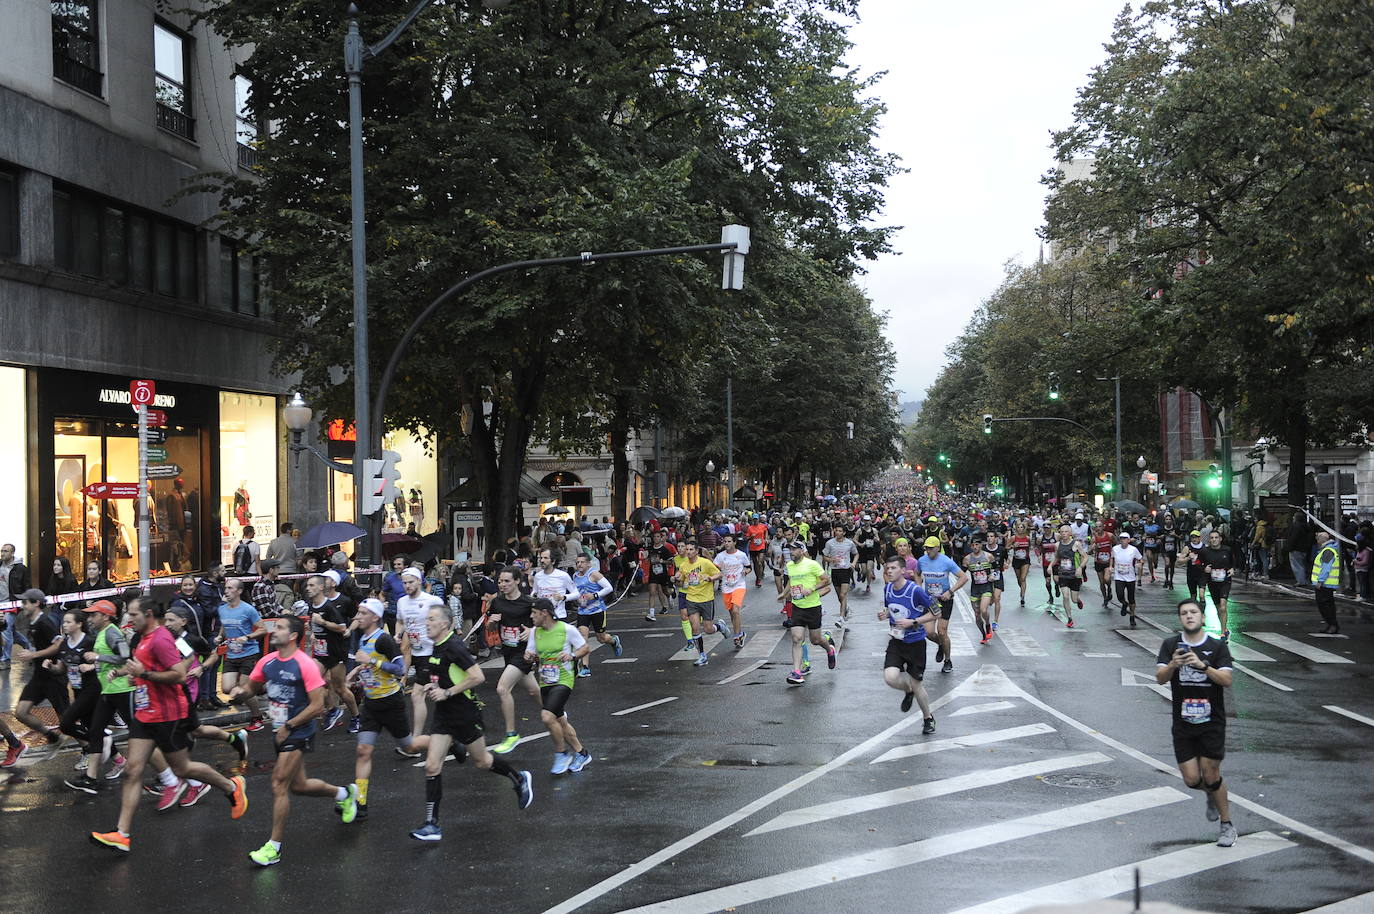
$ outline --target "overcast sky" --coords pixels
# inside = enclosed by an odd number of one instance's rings
[[[896,384],[903,400],[921,399],[946,360],[943,350],[956,338],[979,303],[998,286],[1009,258],[1029,262],[1037,256],[1044,198],[1040,177],[1052,164],[1048,132],[1068,125],[1077,91],[1093,66],[1103,61],[1113,19],[1124,5],[1117,0],[986,0],[978,4],[929,0],[861,0],[861,22],[853,30],[849,63],[867,74],[888,71],[876,91],[888,108],[879,141],[882,150],[900,155],[908,171],[890,184],[883,224],[905,226],[894,240],[894,253],[868,265],[868,275],[859,279],[879,311],[889,312],[888,334],[898,354]]]

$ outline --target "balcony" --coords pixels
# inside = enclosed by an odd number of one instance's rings
[[[195,120],[181,111],[159,102],[156,105],[156,122],[157,126],[190,140],[195,141]]]
[[[54,77],[68,84],[97,97],[103,97],[103,73],[67,55],[59,48],[54,50],[53,65]]]
[[[251,170],[256,170],[259,160],[259,154],[257,150],[252,147],[239,142],[237,145],[237,161],[240,168]]]

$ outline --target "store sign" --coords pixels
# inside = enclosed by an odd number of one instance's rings
[[[129,390],[104,388],[99,391],[98,401],[102,403],[137,405],[149,405],[145,402],[135,404]],[[176,395],[164,394],[154,394],[151,401],[151,405],[166,408],[172,408],[176,406]]]
[[[130,499],[137,498],[139,494],[139,483],[120,483],[98,482],[89,484],[81,490],[87,497],[95,499]]]

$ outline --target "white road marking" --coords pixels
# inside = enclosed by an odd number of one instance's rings
[[[647,638],[658,638],[681,637],[679,633],[652,633],[644,635]]]
[[[608,658],[600,662],[603,664],[624,664],[637,662],[638,658],[630,658],[623,657],[619,658]]]
[[[895,747],[869,763],[874,764],[943,751],[984,745],[1047,733],[1057,732],[1049,724],[1037,723],[1028,725],[915,744]]]
[[[1086,658],[1120,658],[1123,656],[1119,653],[1111,652],[1084,652],[1082,656]]]
[[[994,636],[994,642],[1001,642],[1013,656],[1024,657],[1045,657],[1049,655],[1032,636],[1024,630],[1018,629],[999,628]]]
[[[680,649],[668,659],[672,661],[680,662],[685,661],[695,661],[699,653],[695,649],[684,646]],[[715,633],[705,635],[705,645],[708,654],[718,645],[725,640],[723,636]]]
[[[1241,671],[1263,683],[1281,691],[1292,692],[1293,688],[1276,681],[1260,674],[1239,662],[1233,661],[1233,668]]]
[[[753,659],[769,657],[786,632],[787,631],[779,627],[778,628],[758,630],[749,633],[744,646],[736,655],[741,658]]]
[[[806,825],[864,812],[871,812],[894,806],[1012,781],[1049,772],[1110,762],[1111,758],[1101,753],[1093,752],[1047,758],[1005,767],[974,771],[952,777],[816,805],[784,813],[747,833],[748,837],[792,827]]]
[[[976,657],[977,653],[969,636],[964,629],[951,626],[947,630],[953,657]]]
[[[951,718],[1008,709],[1015,707],[1013,703],[1005,701],[992,702],[962,707],[946,716]]]
[[[1302,914],[1365,914],[1374,909],[1374,891],[1360,895],[1304,912]]]
[[[625,911],[621,914],[707,914],[858,878],[1008,842],[1130,814],[1189,799],[1182,791],[1167,786],[1126,794],[901,845],[872,851]]]
[[[1328,639],[1337,639],[1348,640],[1349,636],[1342,633],[1311,633],[1309,637]]]
[[[1327,664],[1347,664],[1354,663],[1351,659],[1334,654],[1285,636],[1269,632],[1248,632],[1247,636],[1267,643],[1303,657],[1313,662]]]
[[[679,699],[675,696],[661,699],[643,704],[618,711],[612,712],[612,716],[622,716],[642,710],[672,702]]]
[[[959,621],[971,624],[974,622],[974,615],[969,594],[971,589],[967,586],[956,591],[953,600],[957,609]]]
[[[1276,658],[1248,647],[1238,642],[1234,634],[1227,644],[1233,660],[1247,662],[1276,662]]]
[[[766,658],[755,661],[743,670],[721,680],[716,684],[721,685],[728,684],[745,676],[764,666],[768,662]]]
[[[1370,726],[1374,726],[1374,719],[1361,715],[1338,706],[1330,705],[1323,705],[1325,709],[1365,724]]]
[[[1033,906],[1067,904],[1087,899],[1104,899],[1133,889],[1136,871],[1140,872],[1142,886],[1148,886],[1192,875],[1293,847],[1294,843],[1270,832],[1260,832],[1240,837],[1232,848],[1221,848],[1212,843],[1190,847],[1079,877],[1006,896],[958,910],[952,914],[1015,914]]]
[[[1138,687],[1146,687],[1160,695],[1165,699],[1172,701],[1171,689],[1158,683],[1153,674],[1145,674],[1122,667],[1120,675],[1120,682],[1121,686]],[[1144,679],[1146,682],[1138,682],[1137,679]]]
[[[1148,652],[1152,656],[1157,657],[1161,642],[1158,637],[1144,631],[1129,629],[1115,629],[1116,633],[1137,645]]]

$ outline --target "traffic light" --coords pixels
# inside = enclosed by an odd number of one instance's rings
[[[923,472],[923,465],[919,464],[917,464],[915,468],[917,472]]]
[[[1208,474],[1205,481],[1206,487],[1211,490],[1219,490],[1222,486],[1222,479],[1218,465],[1213,463],[1208,466]]]
[[[990,414],[984,414],[983,417],[984,429],[983,427],[984,434],[991,435],[992,431],[993,416]]]
[[[854,423],[850,421],[846,423],[847,431],[847,438],[852,440],[854,436]]]
[[[1056,401],[1060,398],[1059,383],[1058,385],[1057,375],[1051,374],[1048,380],[1049,384],[1048,391],[1048,399],[1051,401]]]
[[[365,458],[364,465],[367,488],[362,494],[360,509],[360,516],[369,516],[382,509],[386,503],[400,497],[401,493],[395,484],[401,478],[397,465],[401,459],[398,452],[384,450],[382,459]]]
[[[1113,473],[1109,472],[1098,473],[1098,480],[1099,486],[1103,493],[1111,493],[1114,488],[1114,478]]]

